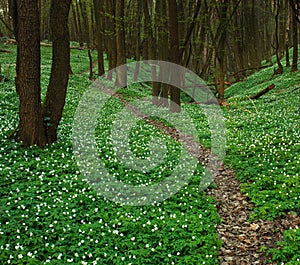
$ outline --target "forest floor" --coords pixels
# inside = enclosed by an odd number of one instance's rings
[[[12,52],[0,54],[3,80],[0,84],[1,105],[0,110],[0,158],[6,157],[0,163],[1,188],[0,193],[0,264],[152,264],[239,264],[282,264],[295,265],[300,264],[300,201],[300,141],[299,92],[300,78],[298,73],[289,73],[289,68],[284,68],[285,72],[282,76],[273,76],[273,67],[267,68],[226,89],[227,107],[222,107],[226,123],[227,137],[226,158],[214,178],[214,183],[203,193],[199,193],[198,188],[203,170],[202,166],[197,167],[189,185],[166,201],[154,205],[133,208],[112,203],[99,196],[83,181],[72,151],[72,128],[74,113],[83,92],[91,85],[86,70],[89,66],[86,51],[72,50],[71,63],[74,74],[70,76],[70,84],[63,118],[61,123],[58,142],[42,150],[35,147],[24,150],[17,144],[7,141],[6,135],[17,126],[18,98],[14,88],[14,73],[15,47],[2,44],[1,48]],[[140,125],[141,132],[137,136],[136,150],[143,155],[148,146],[142,142],[160,136],[170,147],[171,155],[166,164],[177,163],[178,141],[187,147],[188,151],[200,161],[199,165],[206,165],[210,151],[210,139],[209,126],[195,104],[189,104],[183,99],[183,108],[192,118],[198,131],[201,146],[179,131],[151,117],[145,117]],[[144,181],[143,177],[161,180],[154,170],[150,175],[143,176],[116,164],[107,141],[115,116],[126,105],[133,113],[132,100],[145,96],[151,97],[151,91],[138,85],[122,90],[107,102],[100,120],[101,127],[96,132],[99,149],[109,168],[126,180]],[[42,47],[42,94],[45,94],[51,66],[51,48]],[[277,87],[257,100],[249,100],[250,96],[273,84]]]
[[[283,231],[290,229],[297,229],[300,223],[300,216],[296,213],[289,212],[283,217],[272,220],[257,219],[250,221],[248,220],[253,213],[254,204],[250,202],[248,197],[240,191],[240,182],[236,179],[234,170],[223,165],[219,170],[218,174],[215,175],[213,181],[217,186],[207,189],[206,193],[214,197],[218,203],[217,209],[222,221],[216,228],[220,238],[223,244],[218,254],[220,265],[224,265],[273,264],[278,264],[270,261],[264,250],[277,247],[277,242],[284,240]],[[173,138],[175,141],[183,143],[191,154],[198,159],[200,163],[208,164],[209,160],[210,149],[199,146],[197,142],[183,134],[179,130],[169,127],[162,123],[143,116],[136,108],[123,98],[122,94],[114,93],[108,89],[103,89],[102,91],[116,98],[130,111],[138,117],[142,117],[146,121]]]

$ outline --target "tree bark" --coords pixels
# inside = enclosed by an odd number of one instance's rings
[[[276,56],[276,60],[278,67],[279,68],[275,70],[274,73],[278,74],[282,74],[283,72],[283,67],[280,60],[279,39],[279,22],[280,4],[279,0],[275,0],[275,34]]]
[[[229,4],[228,0],[223,0],[221,3],[220,14],[221,32],[216,55],[218,60],[219,66],[219,72],[220,70],[219,79],[220,84],[219,89],[219,95],[221,102],[224,100],[225,86],[225,45],[227,32],[226,27],[227,24],[228,26],[227,19],[227,14],[228,4]]]
[[[126,59],[125,40],[124,15],[124,11],[125,5],[124,0],[117,0],[116,3],[116,37],[117,59],[117,65],[118,67],[116,73],[116,86],[121,87],[125,87],[127,84],[127,78]]]
[[[285,40],[285,53],[286,63],[286,67],[290,67],[290,63],[289,52],[290,44],[289,40],[290,34],[289,35],[291,23],[291,8],[288,2],[287,4],[287,19],[286,23]]]
[[[292,18],[293,41],[293,54],[292,65],[291,72],[294,72],[298,70],[298,65],[297,67],[298,61],[298,28],[297,17],[297,13],[295,12],[293,12]]]
[[[47,139],[49,144],[57,140],[57,128],[62,116],[63,107],[64,107],[69,76],[70,68],[70,54],[69,41],[68,18],[70,8],[71,0],[67,0],[63,1],[59,0],[51,0],[50,17],[50,21],[53,44],[52,59],[52,66],[49,85],[48,86],[47,93],[44,102],[43,109]]]
[[[84,43],[83,32],[82,28],[83,26],[81,16],[80,10],[80,6],[78,1],[75,1],[76,14],[77,18],[78,26],[78,38],[79,44],[82,48],[84,44],[83,41]]]
[[[94,8],[94,12],[96,24],[96,33],[95,31],[96,36],[96,40],[98,59],[98,75],[100,76],[104,74],[105,73],[104,66],[104,60],[103,55],[104,51],[103,46],[103,29],[102,16],[104,15],[103,4],[98,0],[93,0]]]
[[[168,0],[169,19],[169,25],[170,47],[170,61],[173,63],[178,64],[180,63],[179,52],[179,39],[178,20],[177,1],[175,0]],[[170,86],[170,111],[173,112],[179,112],[181,111],[180,102],[180,90],[178,87]],[[177,72],[177,69],[171,69],[171,76],[172,80],[179,84],[179,80],[178,79],[180,75],[181,74]]]
[[[116,26],[115,9],[116,5],[115,4],[115,0],[105,0],[105,5],[106,23],[105,29],[106,33],[107,47],[107,54],[108,58],[109,70],[111,70],[115,68],[117,64],[116,60],[117,56],[116,47]],[[108,71],[107,79],[112,80],[112,71]]]
[[[41,103],[40,90],[40,34],[38,0],[29,1],[21,0],[12,1],[11,5],[14,23],[14,28],[16,36],[18,49],[17,62],[16,89],[20,99],[19,112],[19,123],[17,135],[17,139],[20,140],[23,146],[27,147],[35,144],[39,146],[44,146],[47,142],[44,131],[43,122]]]

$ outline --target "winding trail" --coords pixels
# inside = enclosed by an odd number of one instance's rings
[[[257,264],[262,265],[266,264],[273,265],[277,263],[268,262],[268,258],[264,249],[277,247],[275,243],[283,239],[283,231],[292,228],[296,228],[300,223],[300,217],[289,213],[284,218],[276,219],[275,221],[257,220],[250,222],[248,220],[252,212],[254,206],[245,195],[240,192],[240,184],[234,175],[234,170],[222,166],[214,177],[214,182],[217,188],[207,188],[206,194],[214,197],[217,202],[217,209],[222,221],[216,228],[218,234],[223,243],[218,255],[220,263],[220,265],[253,265]],[[160,122],[152,120],[148,117],[140,113],[138,109],[122,98],[122,96],[104,87],[100,88],[106,93],[118,99],[128,109],[135,115],[146,121],[170,136],[176,141],[182,142],[190,153],[197,158],[200,163],[207,164],[210,156],[210,150],[201,146],[190,137],[173,128],[167,126]]]

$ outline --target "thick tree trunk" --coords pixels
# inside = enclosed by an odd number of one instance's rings
[[[62,116],[63,107],[64,107],[69,76],[70,68],[70,54],[69,41],[68,18],[71,0],[67,0],[63,1],[59,0],[52,0],[51,3],[50,16],[50,20],[53,44],[52,61],[52,66],[50,80],[43,106],[44,119],[46,123],[46,134],[48,139],[48,143],[54,142],[57,138],[57,128]]]
[[[16,88],[20,100],[19,117],[18,138],[22,143],[24,147],[27,147],[35,144],[39,146],[44,146],[47,142],[44,131],[40,93],[40,29],[39,20],[38,1],[36,0],[28,1],[18,0],[14,2],[16,9],[12,12],[17,16],[13,18],[15,22],[14,24],[18,48],[17,65]]]

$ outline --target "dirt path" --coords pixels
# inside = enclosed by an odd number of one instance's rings
[[[214,179],[217,188],[207,190],[207,194],[215,197],[218,202],[218,211],[223,222],[218,225],[217,230],[221,240],[224,242],[219,254],[220,265],[235,264],[247,265],[252,264],[276,264],[266,262],[267,258],[265,252],[261,251],[263,247],[276,247],[276,242],[283,239],[283,230],[289,229],[290,227],[295,228],[300,222],[299,216],[293,216],[289,214],[284,218],[273,221],[257,220],[250,222],[247,221],[252,212],[251,209],[255,206],[239,191],[240,183],[234,178],[234,171],[224,167]]]
[[[216,228],[220,238],[224,243],[220,250],[219,255],[220,265],[233,265],[276,264],[266,262],[267,258],[263,248],[276,247],[276,242],[283,239],[283,230],[296,227],[300,222],[299,216],[287,215],[284,219],[280,219],[273,221],[256,220],[252,222],[247,221],[252,212],[251,210],[254,206],[240,191],[240,184],[236,179],[234,175],[234,171],[225,167],[221,167],[214,179],[217,188],[210,188],[206,190],[207,195],[213,196],[218,202],[217,209],[223,221]],[[166,126],[160,122],[154,121],[140,113],[136,108],[126,101],[119,95],[114,93],[110,90],[103,87],[103,91],[118,99],[134,114],[143,119],[173,138],[176,141],[181,141],[187,147],[188,151],[202,163],[207,164],[209,158],[210,150],[203,148],[190,137],[182,134],[178,130]]]

